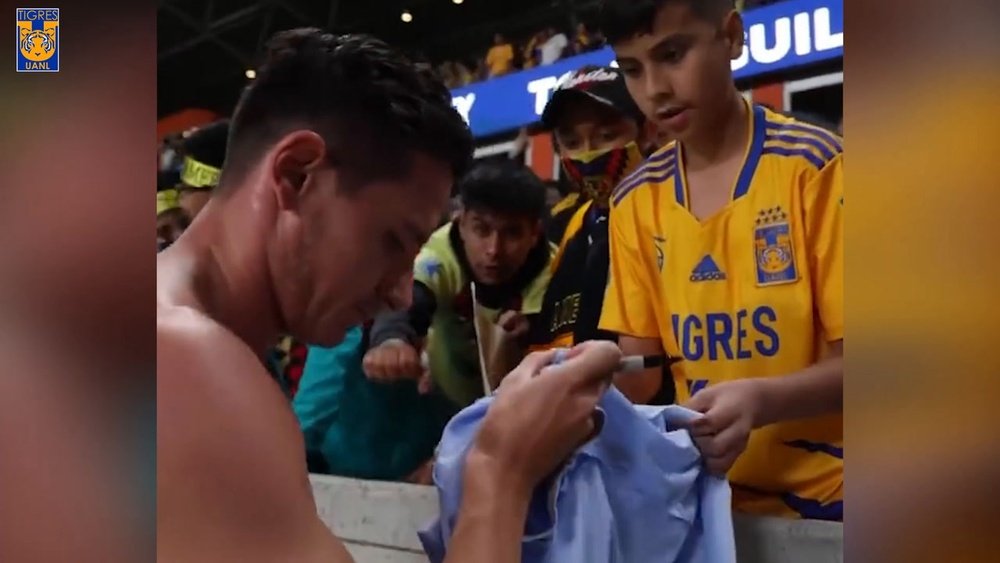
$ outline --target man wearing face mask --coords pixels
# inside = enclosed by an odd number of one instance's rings
[[[588,65],[577,70],[557,87],[543,113],[542,123],[553,135],[556,149],[563,162],[563,177],[559,179],[565,195],[553,205],[547,227],[547,236],[555,245],[560,245],[572,220],[576,228],[580,208],[590,206],[593,190],[584,193],[579,171],[593,179],[600,176],[615,181],[611,174],[598,170],[605,160],[589,165],[588,156],[602,156],[611,149],[628,154],[626,168],[631,169],[637,166],[635,158],[641,160],[665,143],[651,123],[647,121],[631,98],[618,69]],[[634,142],[639,151],[627,146]],[[628,174],[620,174],[618,180]],[[595,174],[588,172],[597,169]]]
[[[546,292],[538,322],[532,323],[531,348],[540,350],[567,346],[593,339],[616,340],[616,335],[598,329],[608,273],[608,229],[609,195],[619,182],[636,169],[656,142],[641,112],[628,93],[623,76],[616,68],[588,66],[575,71],[556,88],[542,115],[543,126],[552,131],[565,176],[578,194],[578,203],[570,209],[557,251],[552,263],[552,278]],[[669,403],[670,396],[656,398]]]

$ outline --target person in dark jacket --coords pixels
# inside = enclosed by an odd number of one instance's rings
[[[557,237],[558,249],[552,263],[552,277],[543,299],[542,310],[529,337],[531,350],[541,350],[570,346],[588,340],[616,340],[615,335],[598,329],[608,275],[609,253],[607,244],[609,195],[618,184],[641,164],[652,140],[644,117],[628,93],[624,77],[617,68],[586,66],[571,75],[558,86],[543,112],[542,124],[553,133],[565,180],[572,185],[576,200],[554,213],[553,221],[561,230]],[[671,386],[667,386],[655,402],[672,403]]]

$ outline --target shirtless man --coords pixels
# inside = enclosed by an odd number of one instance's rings
[[[412,261],[444,211],[454,179],[464,172],[473,149],[467,128],[450,105],[449,92],[379,41],[359,36],[337,37],[310,29],[279,33],[269,44],[267,58],[241,99],[232,120],[229,150],[218,189],[197,219],[173,246],[158,255],[157,320],[158,367],[157,548],[160,562],[349,562],[351,557],[317,517],[308,479],[302,438],[289,404],[262,364],[262,355],[281,333],[313,345],[335,345],[347,329],[386,307],[407,307],[410,297]],[[536,377],[553,356],[533,354],[507,377],[467,459],[463,506],[448,561],[517,562],[531,488],[594,431],[590,416],[620,354],[614,344],[594,343],[576,348],[572,359]]]

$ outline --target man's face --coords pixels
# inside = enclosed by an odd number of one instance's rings
[[[619,66],[625,77],[630,94],[647,117],[672,137],[682,140],[714,126],[716,117],[731,99],[733,88],[729,61],[741,55],[743,42],[743,26],[738,14],[731,12],[717,24],[697,17],[685,3],[669,3],[659,10],[654,18],[651,33],[635,36],[613,45]]]
[[[157,230],[158,248],[164,248],[174,243],[189,225],[190,221],[189,217],[183,209],[176,208],[160,213],[157,217]]]
[[[500,284],[511,280],[525,263],[532,249],[538,241],[541,231],[541,220],[527,217],[500,214],[477,209],[464,209],[460,214],[458,223],[466,255],[476,281],[488,285]]]
[[[348,328],[370,319],[386,308],[401,309],[409,306],[412,295],[412,269],[415,256],[437,225],[446,208],[453,181],[449,167],[443,162],[415,152],[412,156],[412,167],[398,178],[373,181],[349,191],[344,189],[344,177],[336,170],[327,167],[309,175],[300,191],[296,210],[279,210],[275,248],[271,249],[271,270],[275,285],[283,287],[279,294],[280,306],[292,335],[308,343],[329,346],[340,341]]]
[[[586,152],[619,148],[637,140],[640,130],[636,121],[605,105],[592,100],[577,97],[566,102],[559,117],[555,132],[560,156],[571,158]]]
[[[211,197],[211,189],[205,189],[181,188],[180,193],[180,205],[187,213],[192,220],[197,216],[208,202]]]

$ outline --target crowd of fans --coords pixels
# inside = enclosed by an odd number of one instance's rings
[[[608,285],[607,214],[612,189],[641,161],[669,141],[650,129],[615,68],[581,68],[554,93],[542,118],[543,126],[552,132],[563,169],[575,189],[553,205],[551,189],[523,164],[510,160],[482,162],[458,182],[455,205],[415,259],[412,305],[406,310],[385,313],[350,330],[340,345],[310,348],[288,336],[266,358],[273,376],[290,400],[304,434],[309,471],[361,478],[429,483],[435,447],[449,418],[488,392],[527,351],[616,336],[597,328],[604,292]],[[226,150],[228,122],[224,120],[167,138],[160,149],[157,204],[158,249],[167,248],[197,216],[218,182]],[[603,47],[605,38],[581,24],[571,38],[554,28],[546,28],[517,45],[499,32],[481,64],[473,71],[458,63],[445,63],[437,70],[450,88],[554,62],[563,57]],[[642,403],[670,404],[677,395],[669,368],[662,367],[655,393],[644,396]],[[747,1],[745,7],[770,3]]]
[[[556,26],[549,26],[526,37],[512,38],[499,32],[494,35],[493,44],[485,54],[464,60],[449,60],[436,65],[435,72],[451,90],[519,71],[551,64],[563,58],[598,50],[605,46],[605,40],[601,33],[585,22],[580,21],[569,34]],[[784,0],[736,0],[736,7],[741,10],[770,5]]]
[[[436,71],[439,76],[449,88],[457,88],[519,71],[551,64],[563,58],[596,50],[604,47],[604,41],[600,33],[592,30],[585,23],[580,22],[572,33],[566,33],[555,26],[550,26],[536,32],[528,37],[520,39],[513,39],[499,32],[494,35],[493,44],[484,55],[473,58],[474,62],[470,64],[458,61],[446,61],[437,66]]]

